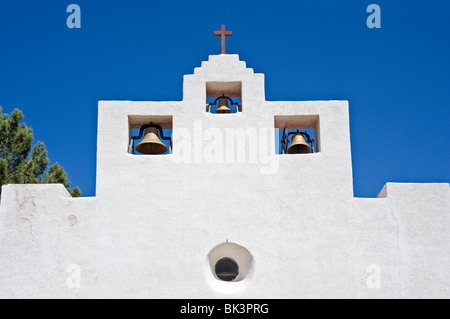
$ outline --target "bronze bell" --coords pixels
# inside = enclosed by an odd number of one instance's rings
[[[165,153],[168,149],[168,147],[163,143],[161,141],[159,137],[158,129],[154,127],[150,127],[145,130],[144,138],[143,139],[136,147],[136,149],[139,153],[144,154],[161,154]]]
[[[232,113],[232,111],[229,107],[229,104],[227,99],[225,98],[221,98],[219,101],[219,105],[215,112],[216,113]]]
[[[306,142],[304,136],[301,134],[297,134],[293,136],[291,145],[288,148],[288,154],[302,154],[311,153],[311,149],[310,145]]]

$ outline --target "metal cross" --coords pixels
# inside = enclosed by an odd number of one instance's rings
[[[220,36],[221,38],[221,54],[225,54],[225,37],[228,36],[232,36],[232,32],[230,31],[225,31],[225,25],[221,25],[221,31],[214,31],[214,36]]]

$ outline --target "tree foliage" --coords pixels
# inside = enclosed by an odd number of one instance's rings
[[[32,148],[33,136],[33,130],[24,123],[19,123],[24,117],[22,111],[15,109],[9,117],[9,114],[4,114],[0,105],[0,186],[7,184],[37,184],[58,183],[62,184],[66,187],[73,197],[79,197],[82,191],[77,187],[73,190],[70,188],[71,184],[68,180],[67,174],[61,166],[57,163],[49,167],[49,159],[43,142],[39,141]]]

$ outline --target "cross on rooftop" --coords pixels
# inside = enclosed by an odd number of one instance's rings
[[[221,25],[221,31],[214,31],[214,36],[220,36],[221,38],[221,54],[225,54],[225,37],[228,36],[232,36],[232,32],[230,31],[225,31],[225,25]]]

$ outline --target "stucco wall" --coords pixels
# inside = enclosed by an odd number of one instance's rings
[[[377,199],[353,198],[348,107],[347,101],[268,102],[264,98],[264,75],[256,74],[234,55],[213,56],[192,74],[184,77],[183,102],[160,102],[102,101],[99,105],[96,198],[72,199],[62,185],[4,185],[0,210],[0,297],[60,297],[69,298],[92,297],[191,298],[237,297],[270,298],[347,297],[449,297],[450,283],[444,271],[450,266],[449,239],[450,188],[448,184],[388,184]],[[320,153],[305,155],[275,155],[274,118],[278,115],[318,115],[320,119]],[[174,154],[163,156],[140,156],[128,154],[130,115],[173,116]],[[219,282],[212,276],[208,255],[214,248],[228,240],[249,250],[252,262],[247,278],[238,283]],[[243,113],[219,115],[205,112],[206,86],[207,81],[242,81]],[[251,143],[246,143],[247,160],[240,164],[235,157],[217,156],[218,149],[210,144],[227,135],[229,129],[248,129],[258,133],[256,161],[250,161]],[[380,288],[368,288],[367,281],[372,273],[367,271],[369,265],[379,266],[380,272]],[[81,281],[78,289],[66,284],[73,274],[71,265],[78,267]],[[233,148],[236,156],[239,146],[236,142]]]

